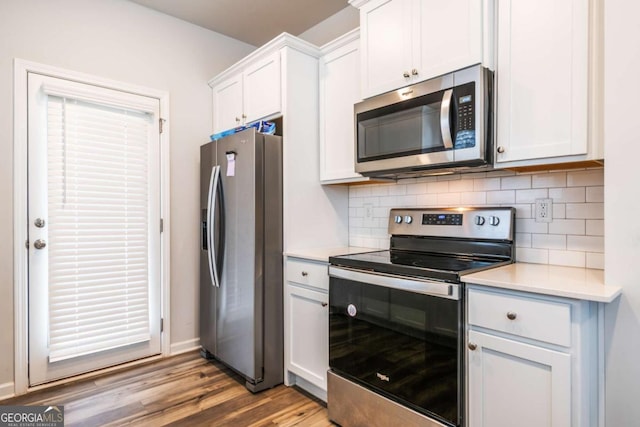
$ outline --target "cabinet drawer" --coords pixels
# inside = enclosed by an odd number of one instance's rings
[[[569,347],[571,343],[571,308],[570,304],[531,298],[524,296],[500,294],[474,289],[468,289],[468,320],[469,324],[491,329],[536,340]]]
[[[328,264],[292,259],[288,258],[286,262],[286,280],[292,282],[323,289],[328,291],[329,280],[328,271]]]

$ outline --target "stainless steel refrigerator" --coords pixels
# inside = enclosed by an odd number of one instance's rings
[[[283,321],[282,150],[282,137],[262,134],[251,128],[201,146],[201,233],[200,282],[200,339],[204,356],[224,363],[246,379],[246,387],[254,393],[283,383]]]

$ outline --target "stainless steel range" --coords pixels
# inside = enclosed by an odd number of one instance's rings
[[[418,426],[464,426],[463,335],[463,285],[460,280],[461,275],[510,263],[515,259],[514,233],[515,209],[506,207],[485,208],[392,209],[389,217],[390,250],[331,257],[329,295],[330,311],[329,338],[328,409],[330,419],[344,427],[405,425]]]

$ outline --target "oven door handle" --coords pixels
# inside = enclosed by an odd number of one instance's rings
[[[370,273],[343,267],[329,266],[329,275],[332,277],[380,286],[438,297],[456,300],[460,299],[459,285],[448,283],[400,276],[382,273]]]

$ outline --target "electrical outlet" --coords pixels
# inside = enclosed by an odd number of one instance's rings
[[[374,227],[377,225],[374,217],[373,208],[373,204],[369,203],[364,203],[366,204],[363,204],[364,211],[363,226],[366,227]]]
[[[540,222],[547,223],[552,222],[552,212],[553,208],[552,203],[552,198],[546,198],[542,199],[535,199],[535,221]]]

